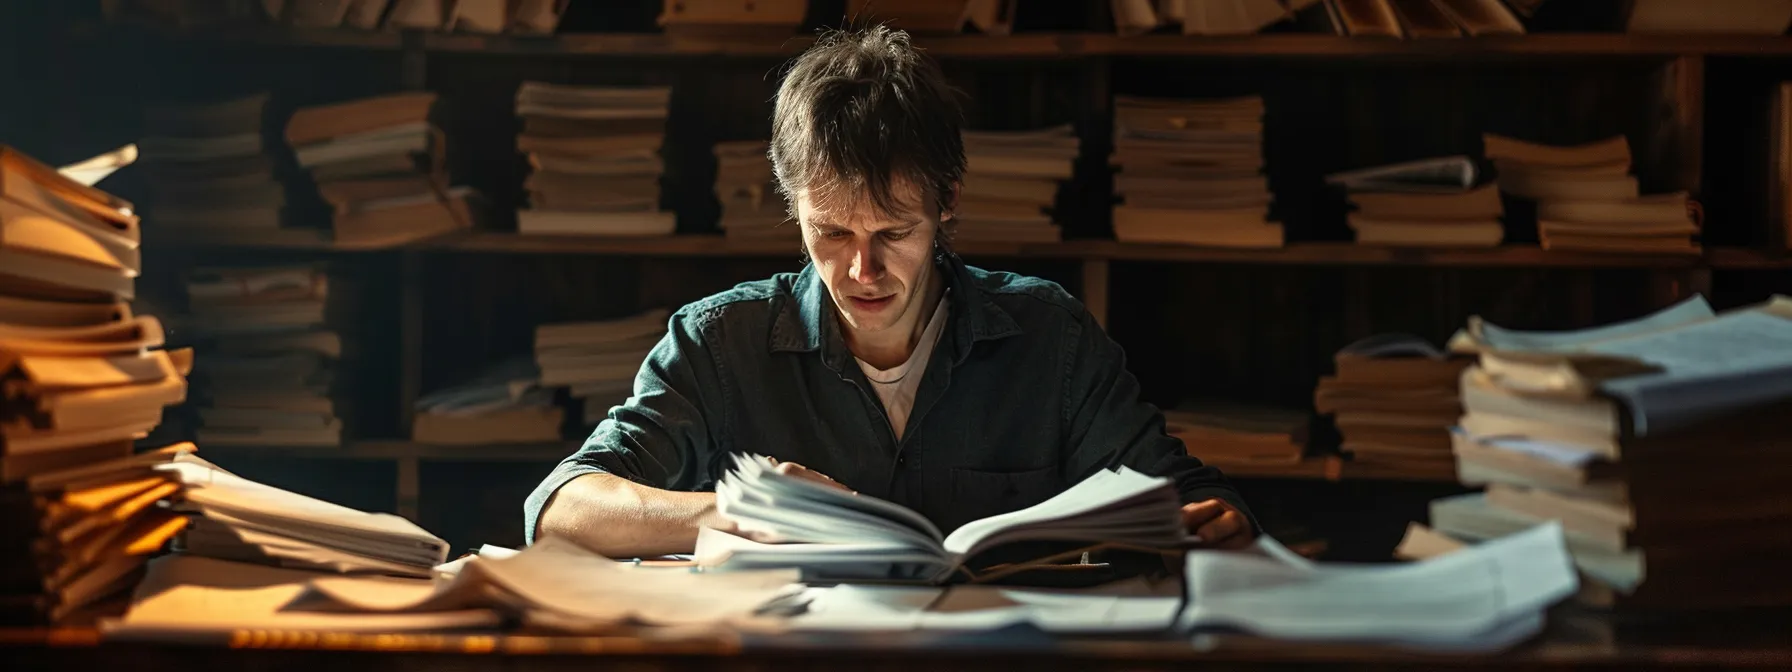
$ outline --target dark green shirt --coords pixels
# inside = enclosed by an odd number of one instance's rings
[[[1138,398],[1138,381],[1125,368],[1124,355],[1081,304],[1054,282],[969,267],[947,252],[937,259],[951,295],[947,324],[925,371],[902,440],[898,441],[876,396],[842,339],[832,301],[813,267],[746,284],[685,306],[670,318],[669,332],[654,349],[635,379],[635,396],[611,411],[581,448],[558,465],[526,500],[524,526],[532,541],[540,510],[556,489],[577,476],[602,471],[660,489],[710,491],[728,466],[730,453],[755,453],[803,464],[859,492],[911,507],[948,532],[963,523],[1039,503],[1100,470],[1124,464],[1142,472],[1174,479],[1185,503],[1219,497],[1247,511],[1241,498],[1218,471],[1185,454],[1182,442],[1165,434],[1162,414]]]

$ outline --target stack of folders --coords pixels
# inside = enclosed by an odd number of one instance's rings
[[[1548,520],[1561,521],[1577,566],[1600,590],[1585,595],[1597,602],[1674,607],[1719,607],[1792,603],[1792,581],[1776,570],[1792,560],[1792,539],[1784,533],[1792,514],[1783,484],[1792,473],[1786,454],[1785,408],[1792,399],[1792,300],[1782,296],[1762,305],[1716,314],[1700,296],[1633,322],[1571,332],[1520,332],[1475,320],[1452,341],[1452,348],[1478,354],[1478,364],[1463,371],[1460,382],[1465,410],[1453,439],[1462,481],[1486,490],[1432,502],[1431,524],[1445,536],[1470,541],[1503,535]]]
[[[1372,336],[1347,346],[1335,355],[1336,375],[1322,378],[1315,392],[1315,407],[1320,413],[1332,415],[1343,438],[1341,450],[1350,456],[1353,469],[1383,477],[1422,480],[1453,480],[1455,471],[1450,429],[1462,412],[1457,386],[1461,373],[1471,362],[1467,357],[1449,356],[1416,336],[1395,333]]]
[[[1080,151],[1080,140],[1069,125],[1032,131],[964,131],[963,136],[967,167],[959,200],[953,238],[965,242],[1056,242],[1062,239],[1061,229],[1048,213],[1054,208],[1059,183],[1072,179],[1076,159]]]
[[[437,96],[432,93],[400,93],[300,109],[291,117],[284,132],[300,167],[309,171],[322,201],[328,205],[334,241],[340,246],[356,248],[387,248],[471,227],[467,188],[449,186],[444,164],[446,155],[445,136],[429,120]]]
[[[1225,471],[1249,472],[1300,463],[1306,454],[1310,418],[1304,411],[1203,401],[1186,403],[1176,409],[1164,411],[1167,433],[1183,441],[1189,454]]]
[[[717,164],[715,192],[721,208],[719,225],[728,239],[772,239],[794,241],[800,240],[801,230],[792,217],[788,204],[777,185],[768,156],[768,143],[763,140],[717,142],[713,149]]]
[[[554,32],[567,3],[563,0],[310,0],[301,2],[260,2],[271,19],[297,28],[335,28],[442,31],[477,33],[550,34]]]
[[[475,445],[553,441],[559,439],[564,410],[554,404],[553,391],[539,386],[540,375],[534,361],[522,358],[497,363],[466,382],[423,395],[416,403],[412,429],[412,439],[420,443],[450,445]]]
[[[151,199],[149,215],[153,234],[186,232],[253,237],[281,227],[286,203],[285,185],[274,178],[274,164],[264,140],[264,111],[270,96],[263,93],[228,100],[196,103],[172,103],[149,107],[145,119],[146,135],[140,144]]]
[[[1406,162],[1343,172],[1327,176],[1327,182],[1347,189],[1354,212],[1347,217],[1358,244],[1417,247],[1489,247],[1498,245],[1503,238],[1502,207],[1498,188],[1491,184],[1477,185],[1477,172],[1474,162],[1464,155]]]
[[[157,502],[178,495],[180,486],[147,469],[190,445],[137,455],[132,445],[160,423],[164,407],[183,401],[192,352],[161,350],[164,330],[154,316],[134,316],[126,303],[133,295],[140,226],[129,204],[8,148],[0,148],[0,381],[0,507],[7,512],[0,527],[4,574],[0,579],[0,623],[39,624],[63,621],[87,606],[130,588],[145,559],[181,528],[180,522],[158,511]]]
[[[649,354],[667,332],[669,310],[653,309],[631,317],[618,320],[541,325],[537,328],[535,342],[535,360],[540,372],[540,385],[544,387],[568,387],[571,397],[582,400],[584,423],[591,426],[601,420],[611,408],[623,402],[633,393],[635,377]]]
[[[193,338],[208,348],[196,375],[199,418],[203,426],[196,434],[201,443],[264,446],[333,446],[341,444],[342,428],[332,395],[343,342],[338,333],[329,328],[330,275],[315,265],[281,267],[195,269],[186,280],[190,315],[186,324]]]
[[[1550,146],[1488,134],[1483,136],[1487,157],[1495,162],[1500,191],[1537,202],[1538,233],[1544,249],[1626,253],[1698,253],[1699,245],[1692,240],[1700,231],[1692,216],[1687,192],[1640,195],[1636,177],[1631,174],[1631,151],[1624,136],[1576,146]]]
[[[1186,101],[1120,97],[1116,101],[1115,162],[1119,169],[1114,188],[1125,204],[1113,208],[1114,236],[1122,242],[1161,243],[1243,248],[1274,248],[1283,246],[1283,226],[1267,220],[1272,197],[1265,175],[1262,148],[1264,105],[1260,97],[1199,101]]]
[[[428,577],[433,567],[445,561],[449,544],[405,519],[391,514],[366,513],[245,479],[188,454],[158,469],[185,487],[185,498],[174,508],[190,516],[190,528],[178,539],[177,550],[190,555],[343,573],[368,573]]]
[[[524,183],[530,206],[518,213],[518,232],[526,234],[616,236],[669,236],[677,226],[674,214],[660,210],[663,163],[660,153],[671,94],[669,87],[623,87],[563,85],[529,81],[519,86],[515,102],[517,115],[523,119],[523,130],[517,139],[518,150],[527,155],[532,171]]]
[[[800,568],[807,579],[872,579],[941,584],[962,573],[977,577],[984,570],[978,556],[1017,541],[1063,542],[1080,548],[1109,545],[1148,549],[1174,549],[1188,541],[1180,523],[1178,493],[1169,479],[1148,477],[1121,466],[1117,471],[1101,471],[1054,497],[1027,508],[966,523],[948,535],[923,516],[897,504],[776,472],[767,457],[736,455],[734,469],[717,484],[717,512],[736,524],[739,535],[708,527],[699,534],[696,550],[698,564],[733,569]]]

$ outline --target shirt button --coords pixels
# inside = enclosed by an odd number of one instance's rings
[[[896,464],[899,466],[905,466],[907,463],[906,457],[899,456],[896,460]]]

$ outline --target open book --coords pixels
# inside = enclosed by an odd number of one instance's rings
[[[943,583],[962,573],[972,581],[996,578],[995,572],[981,573],[967,566],[967,561],[982,553],[1020,542],[1059,542],[1134,549],[1176,549],[1193,541],[1182,531],[1179,494],[1169,479],[1146,476],[1126,468],[1100,472],[1058,495],[1032,507],[973,521],[947,535],[917,512],[885,500],[847,492],[776,472],[767,457],[736,455],[736,469],[716,484],[718,511],[737,525],[739,535],[706,528],[699,535],[696,551],[698,564],[732,569],[799,567],[807,580],[879,580]]]

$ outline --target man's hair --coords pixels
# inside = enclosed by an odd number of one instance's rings
[[[793,210],[797,192],[809,191],[812,198],[864,198],[887,215],[901,209],[894,187],[899,179],[920,187],[946,212],[955,186],[961,181],[966,162],[960,130],[963,118],[954,92],[936,63],[912,47],[908,33],[879,26],[855,31],[833,31],[820,36],[815,45],[792,62],[777,92],[769,155],[780,186]]]

